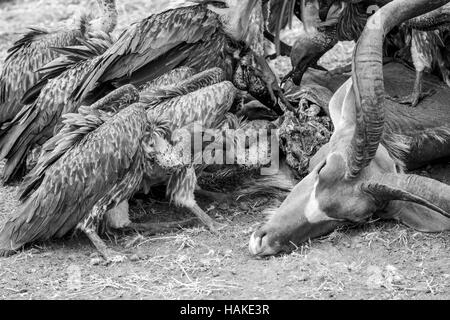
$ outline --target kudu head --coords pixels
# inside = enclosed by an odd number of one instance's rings
[[[353,59],[353,76],[336,93],[330,102],[330,114],[336,129],[325,152],[321,152],[322,158],[307,177],[298,184],[284,202],[261,228],[251,236],[249,247],[251,254],[259,256],[273,255],[283,251],[288,251],[305,241],[329,233],[337,227],[349,223],[361,223],[367,221],[374,213],[385,211],[384,217],[396,218],[425,231],[439,231],[450,228],[450,186],[422,177],[403,174],[396,166],[394,161],[380,142],[384,127],[384,86],[382,64],[382,48],[384,37],[394,26],[406,20],[438,7],[450,1],[406,0],[394,0],[370,18],[356,47]],[[420,220],[410,214],[422,214],[427,220]],[[405,212],[404,207],[411,209]]]

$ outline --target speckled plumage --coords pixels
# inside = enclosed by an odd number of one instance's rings
[[[21,100],[24,93],[34,85],[40,79],[40,74],[35,71],[60,55],[58,52],[51,50],[51,47],[71,46],[79,43],[78,38],[83,37],[83,32],[80,27],[74,30],[46,31],[42,29],[33,29],[17,42],[10,50],[1,74],[0,75],[0,124],[10,121],[22,108]]]
[[[157,88],[176,84],[189,78],[195,75],[195,70],[191,68],[187,67],[181,67],[170,71],[151,81],[149,81],[140,87],[140,91],[145,93],[146,91]]]
[[[143,94],[142,100],[147,106],[150,114],[155,114],[170,120],[170,130],[176,130],[195,122],[200,123],[206,128],[213,128],[218,119],[222,119],[231,107],[237,94],[237,90],[231,82],[225,80],[225,76],[222,70],[218,68],[214,68],[198,74],[181,82],[177,85],[169,86],[158,88]]]
[[[96,21],[87,16],[82,16],[78,24],[67,29],[47,30],[40,28],[33,28],[20,39],[14,43],[13,47],[8,50],[8,55],[0,75],[0,126],[6,122],[11,121],[18,112],[22,109],[23,105],[21,102],[22,97],[30,88],[34,86],[41,76],[38,70],[45,65],[61,55],[58,52],[51,49],[55,47],[61,47],[72,46],[80,44],[80,39],[86,37],[91,37],[89,33],[98,31],[110,33],[114,28],[117,22],[117,13],[115,5],[115,0],[98,0],[100,8],[102,9],[102,15]]]

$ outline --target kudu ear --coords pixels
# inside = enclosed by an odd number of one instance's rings
[[[364,189],[367,190],[378,199],[382,201],[389,201],[398,200],[412,202],[430,209],[450,219],[450,213],[447,213],[446,211],[420,196],[416,195],[405,190],[399,188],[395,188],[390,186],[376,183],[374,184],[369,183],[365,185]]]
[[[328,187],[332,187],[334,185],[344,177],[345,173],[346,166],[345,159],[339,154],[335,153],[331,153],[323,163],[323,167],[318,167],[318,175],[319,179],[318,188]]]
[[[442,232],[450,229],[450,220],[439,213],[414,203],[401,201],[392,201],[385,210],[384,212],[377,214],[378,217],[384,219],[394,219],[411,228],[421,232]]]
[[[309,170],[307,171],[311,172],[321,163],[326,160],[326,159],[328,155],[331,151],[330,143],[326,143],[328,144],[323,145],[317,152],[310,160],[309,165]]]
[[[450,186],[431,179],[420,176],[400,174],[385,174],[380,176],[372,178],[372,181],[365,183],[361,186],[362,190],[373,196],[375,200],[384,203],[390,202],[387,207],[386,212],[381,216],[385,218],[394,218],[415,229],[422,231],[437,231],[450,230]]]

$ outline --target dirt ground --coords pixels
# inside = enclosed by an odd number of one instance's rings
[[[258,198],[249,200],[244,198],[231,204],[219,204],[204,200],[199,203],[215,219],[229,226],[218,235],[213,235],[201,227],[186,228],[179,232],[148,237],[134,233],[125,234],[107,242],[115,249],[129,256],[129,261],[107,267],[95,264],[96,257],[94,248],[84,236],[76,236],[54,242],[36,245],[10,258],[0,260],[0,298],[5,299],[261,299],[450,299],[450,234],[423,234],[397,224],[375,221],[365,226],[337,231],[326,237],[304,245],[291,254],[261,260],[250,257],[247,247],[249,238],[254,229],[265,220],[264,210],[279,203],[279,199]],[[26,26],[41,25],[52,27],[70,18],[80,7],[89,8],[91,0],[26,0],[6,1],[0,0],[0,61],[5,57],[5,50]],[[120,11],[120,28],[163,7],[157,1],[139,0],[117,0]],[[143,206],[141,202],[136,201],[133,208],[155,220],[179,220],[188,216],[183,210],[175,209],[163,202],[155,200]],[[0,187],[0,225],[17,207],[15,188]],[[340,45],[335,53],[326,58],[326,63],[334,64],[348,60],[350,45]],[[450,184],[449,166],[427,170]],[[288,61],[281,59],[274,64],[280,74],[288,68]],[[289,31],[286,36],[291,40],[295,32]]]

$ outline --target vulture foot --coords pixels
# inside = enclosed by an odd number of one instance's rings
[[[401,104],[408,105],[412,107],[415,107],[424,99],[435,94],[436,92],[437,91],[433,89],[425,91],[423,89],[423,76],[424,72],[421,70],[417,70],[416,73],[416,78],[415,80],[413,92],[409,96],[403,97],[395,97],[390,99],[394,101]]]
[[[94,245],[97,250],[100,254],[105,260],[104,265],[109,265],[113,263],[119,263],[123,262],[127,260],[126,256],[120,254],[107,247],[103,240],[100,238],[92,224],[87,226],[83,226],[82,229]]]
[[[213,233],[217,234],[218,232],[226,227],[226,225],[224,224],[219,223],[213,219],[208,215],[195,203],[194,205],[188,207],[188,208],[208,229],[210,231]]]
[[[429,90],[420,92],[415,90],[414,90],[412,94],[404,97],[391,97],[390,99],[400,104],[407,105],[411,107],[416,107],[422,100],[435,94],[437,90],[431,89]]]
[[[113,250],[109,249],[108,248],[105,252],[101,253],[101,255],[104,260],[102,263],[99,263],[103,266],[108,266],[114,264],[122,263],[128,260],[127,256],[121,254]]]

